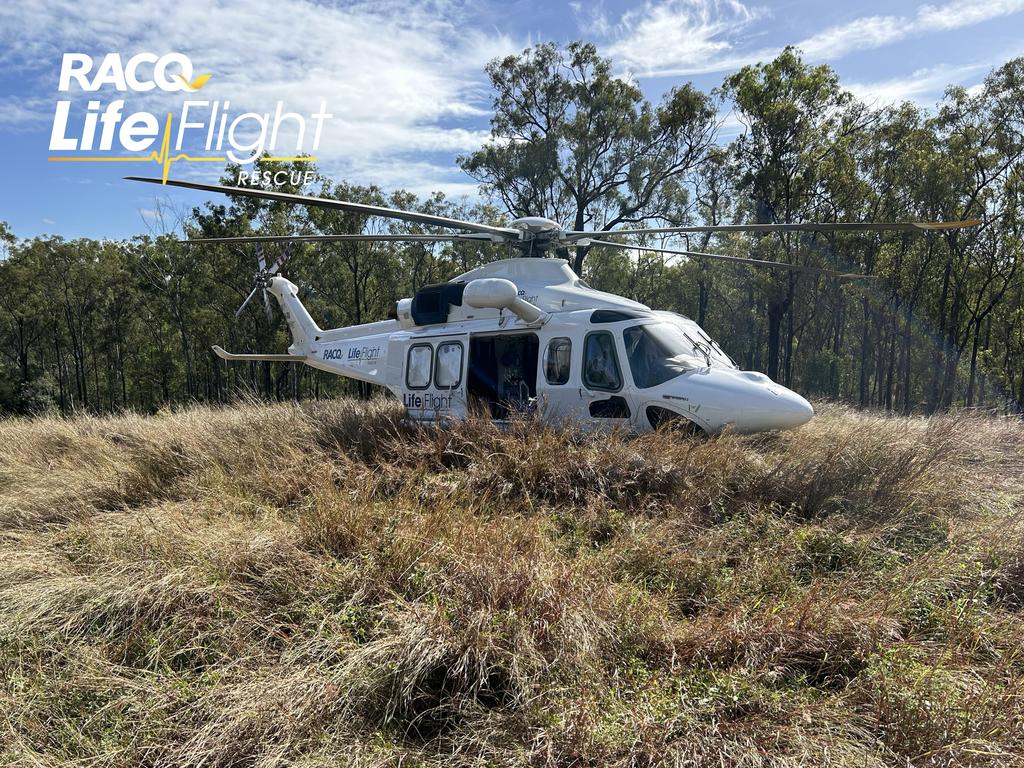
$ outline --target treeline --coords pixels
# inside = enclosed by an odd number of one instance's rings
[[[871,276],[856,279],[592,247],[561,254],[594,286],[695,317],[744,368],[760,370],[805,394],[912,413],[963,405],[1020,411],[1024,402],[1024,276],[1020,201],[1024,174],[1024,58],[994,70],[977,89],[950,88],[933,111],[906,104],[881,108],[852,97],[828,66],[808,67],[794,50],[730,76],[713,94],[682,85],[653,105],[588,44],[542,45],[487,66],[494,94],[491,142],[459,162],[481,185],[485,205],[323,181],[313,189],[278,188],[500,224],[510,215],[547,215],[571,229],[799,221],[981,221],[974,228],[926,233],[792,233],[758,237],[717,233],[665,240],[650,234],[623,242],[748,256]],[[268,319],[258,299],[236,320],[235,310],[251,289],[256,260],[254,247],[188,247],[178,237],[305,233],[422,232],[416,225],[245,199],[224,199],[187,212],[165,208],[151,232],[128,241],[16,240],[4,227],[0,285],[0,409],[6,412],[146,410],[194,400],[226,402],[246,392],[277,399],[317,397],[355,389],[351,383],[295,365],[226,365],[209,351],[213,343],[238,351],[282,351],[289,342],[279,312]],[[322,327],[381,320],[395,299],[509,253],[501,246],[466,244],[342,243],[297,247],[285,271]],[[262,160],[260,170],[291,170]],[[224,181],[233,184],[237,168],[227,168]]]

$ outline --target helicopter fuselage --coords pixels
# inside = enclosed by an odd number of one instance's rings
[[[401,400],[411,420],[438,423],[478,413],[500,421],[531,413],[547,422],[646,432],[668,421],[684,423],[712,435],[728,427],[744,433],[796,427],[813,417],[813,408],[803,397],[757,372],[739,370],[725,352],[693,321],[675,313],[656,311],[628,299],[591,289],[578,279],[564,260],[522,258],[491,263],[397,303],[397,319],[333,330],[320,330],[299,301],[294,284],[274,276],[267,287],[282,306],[293,338],[288,358],[325,371],[386,387]]]

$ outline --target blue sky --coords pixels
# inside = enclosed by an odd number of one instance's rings
[[[1024,52],[1024,0],[829,3],[808,1],[660,0],[589,3],[534,0],[411,3],[398,0],[351,3],[299,0],[184,0],[171,4],[140,0],[38,0],[32,4],[0,4],[0,135],[8,169],[0,196],[0,216],[20,238],[50,233],[71,237],[120,237],[173,226],[174,212],[201,203],[208,195],[120,181],[123,174],[160,175],[155,163],[48,163],[50,134],[57,99],[69,97],[80,112],[91,97],[104,105],[119,96],[127,101],[125,112],[179,110],[182,93],[57,92],[62,54],[79,51],[91,55],[183,52],[200,72],[213,73],[201,97],[231,101],[233,113],[271,111],[279,98],[291,112],[312,112],[325,100],[331,114],[318,153],[321,170],[337,179],[423,193],[438,189],[452,196],[475,195],[475,185],[456,168],[455,156],[478,147],[486,137],[490,94],[482,70],[488,60],[545,40],[590,39],[655,101],[671,86],[688,81],[709,90],[741,66],[771,57],[787,44],[800,45],[809,61],[830,63],[853,92],[875,104],[907,99],[931,107],[948,84],[977,85],[991,68]],[[171,176],[217,181],[221,165],[180,163],[171,167]]]

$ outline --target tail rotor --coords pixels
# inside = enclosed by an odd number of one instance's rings
[[[293,242],[286,242],[280,254],[268,268],[261,243],[257,242],[256,251],[258,270],[254,276],[254,287],[239,307],[235,314],[237,319],[245,308],[258,292],[262,293],[263,302],[268,323],[272,321],[272,309],[267,290],[271,279],[292,256]]]

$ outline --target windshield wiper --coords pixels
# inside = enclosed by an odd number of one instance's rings
[[[705,341],[707,347],[714,352],[716,352],[726,359],[733,367],[738,367],[736,363],[726,351],[699,326],[697,326],[698,333]]]
[[[701,342],[695,341],[688,335],[690,334],[684,332],[684,335],[692,345],[695,352],[699,352],[705,359],[707,367],[712,367],[711,349]]]
[[[707,366],[710,367],[712,366],[712,356],[710,347],[698,341],[695,345],[695,349],[700,352],[704,356]]]

